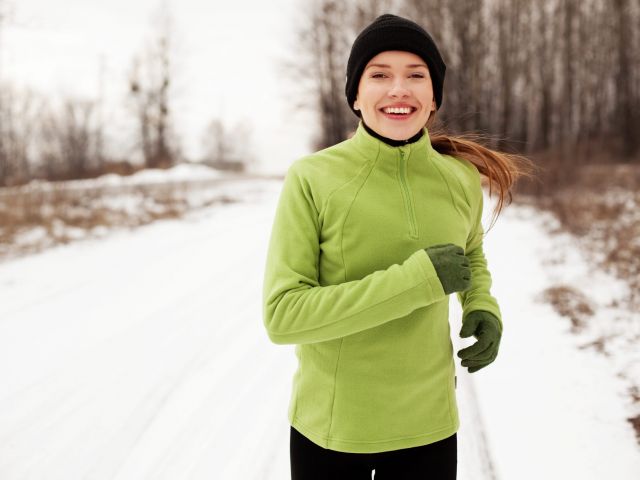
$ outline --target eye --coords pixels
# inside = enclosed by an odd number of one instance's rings
[[[382,73],[375,73],[371,75],[371,78],[380,78],[380,76],[384,76],[384,74]]]
[[[415,73],[411,75],[414,77],[417,78],[425,78],[425,75],[421,73]]]

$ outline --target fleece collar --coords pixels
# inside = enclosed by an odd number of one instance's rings
[[[429,157],[433,151],[427,127],[423,127],[423,135],[415,142],[404,145],[396,146],[392,146],[373,136],[365,129],[361,119],[355,132],[350,140],[355,144],[356,148],[369,158],[381,156],[396,158],[400,152],[409,157],[421,151]]]

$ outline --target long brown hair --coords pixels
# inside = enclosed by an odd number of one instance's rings
[[[512,203],[512,188],[515,182],[522,176],[534,178],[535,164],[525,156],[491,149],[482,144],[490,138],[473,132],[459,135],[449,135],[440,127],[433,127],[436,118],[435,111],[429,118],[426,124],[429,134],[431,145],[439,153],[467,160],[476,166],[479,172],[485,179],[489,186],[489,196],[491,197],[494,186],[498,191],[498,200],[493,217],[492,226],[505,205],[505,201],[508,196],[508,204]]]

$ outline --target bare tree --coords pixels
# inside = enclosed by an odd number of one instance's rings
[[[613,3],[616,14],[615,18],[617,35],[616,41],[617,66],[615,80],[617,95],[615,106],[617,122],[622,135],[623,153],[628,157],[637,152],[640,146],[640,141],[638,133],[640,129],[640,115],[638,111],[640,104],[638,100],[640,93],[637,89],[633,92],[632,54],[634,53],[632,40],[631,21],[631,5],[630,0],[614,0]],[[635,51],[637,64],[640,52]],[[638,30],[638,22],[634,27]]]
[[[250,150],[251,146],[251,134],[252,130],[250,124],[246,121],[240,121],[234,127],[230,128],[219,119],[212,119],[202,135],[202,143],[205,153],[202,163],[221,170],[230,170],[240,172],[246,172],[256,159]]]
[[[104,54],[99,55],[99,73],[98,94],[96,102],[96,119],[96,150],[95,155],[96,167],[99,171],[103,170],[107,161],[105,153],[105,124],[104,120],[105,100],[105,84],[106,62],[106,58]]]
[[[224,124],[221,119],[212,119],[209,123],[202,136],[202,142],[205,153],[203,163],[214,167],[224,169],[220,166],[233,160],[233,143],[231,139],[227,134]]]
[[[551,119],[552,111],[554,74],[553,61],[553,51],[551,47],[553,42],[553,30],[547,27],[551,24],[551,14],[548,2],[536,2],[531,6],[534,10],[529,28],[534,33],[529,35],[532,55],[529,64],[530,78],[533,91],[539,92],[536,103],[537,107],[534,111],[537,118],[532,121],[533,129],[528,133],[535,143],[529,142],[532,151],[536,148],[547,149],[551,144],[551,134],[552,124]]]
[[[4,114],[5,110],[2,103],[0,103],[0,181],[0,185],[5,185],[9,181],[10,159],[4,133],[6,127],[4,126],[5,121]],[[3,61],[4,57],[4,48],[3,37],[4,27],[8,19],[11,15],[10,4],[5,0],[0,0],[0,81],[2,80],[2,76],[4,69]],[[4,100],[5,95],[0,94],[0,102]]]
[[[333,0],[314,0],[308,11],[309,16],[306,22],[298,31],[298,39],[297,44],[303,53],[288,66],[289,78],[305,78],[307,91],[312,94],[314,102],[311,106],[317,114],[319,121],[319,126],[314,142],[314,150],[336,143],[345,137],[347,132],[346,111],[339,106],[344,103],[344,71],[346,43],[345,33],[346,19],[346,3]]]
[[[34,173],[35,145],[38,139],[37,132],[39,118],[39,111],[42,100],[31,90],[27,88],[19,89],[8,83],[4,83],[0,92],[0,117],[2,121],[0,125],[0,143],[2,147],[0,161],[0,185],[15,185],[24,183],[33,178]]]
[[[40,154],[46,178],[50,180],[63,180],[92,177],[98,173],[98,167],[99,129],[97,125],[96,102],[91,100],[79,100],[66,98],[58,110],[50,105],[44,105],[40,115],[39,144]]]
[[[172,132],[171,113],[169,102],[169,90],[171,81],[170,57],[172,32],[171,17],[166,3],[162,3],[157,13],[157,27],[152,44],[148,46],[143,55],[134,58],[129,80],[129,91],[137,119],[139,130],[139,144],[142,149],[145,165],[150,168],[166,168],[176,163],[178,147]]]

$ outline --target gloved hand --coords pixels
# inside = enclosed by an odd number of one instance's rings
[[[497,356],[501,338],[502,330],[499,319],[489,312],[481,310],[469,312],[464,319],[460,334],[463,339],[474,335],[478,341],[469,347],[462,349],[457,353],[458,357],[462,359],[461,363],[463,367],[467,367],[470,374],[488,365],[494,361]]]
[[[471,273],[469,260],[464,254],[463,248],[451,243],[446,244],[439,244],[425,248],[435,268],[437,274],[445,292],[447,295],[454,292],[467,290],[471,285]]]

